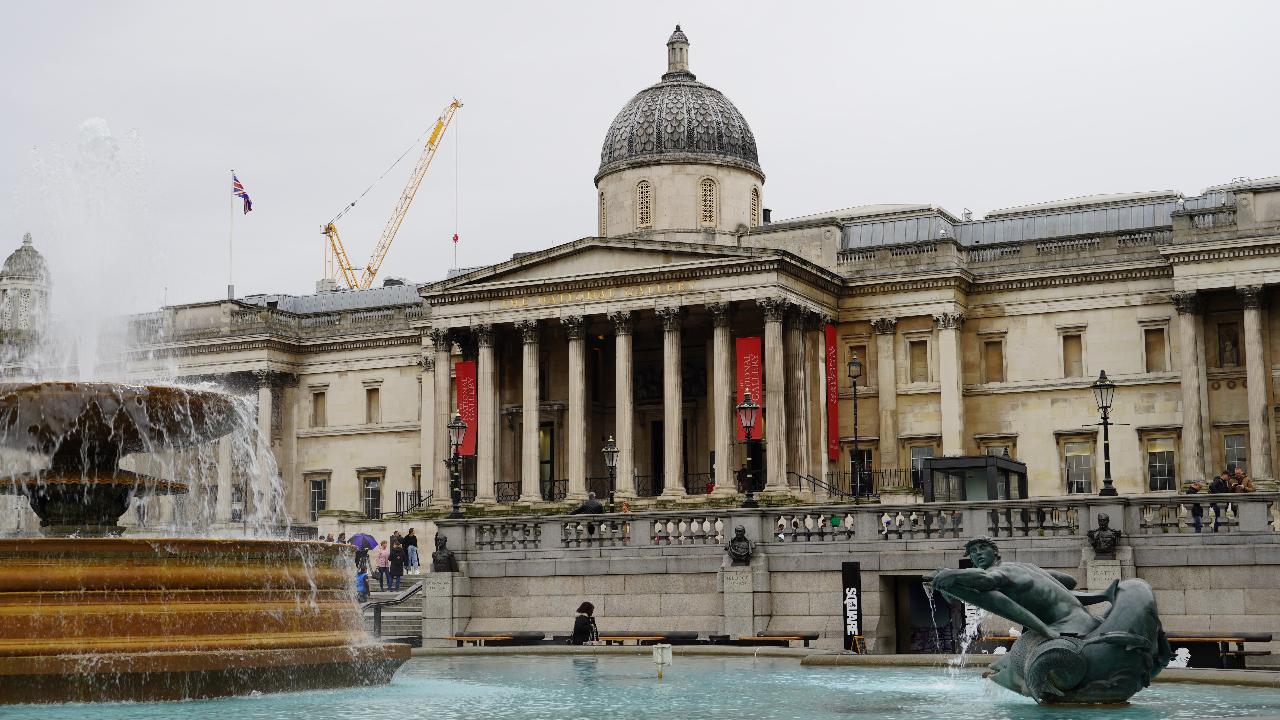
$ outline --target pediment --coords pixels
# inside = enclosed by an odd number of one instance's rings
[[[436,285],[431,290],[449,292],[497,284],[541,283],[554,280],[645,272],[702,263],[723,263],[727,261],[750,259],[756,253],[736,247],[707,246],[653,241],[645,242],[594,239],[587,241],[580,241],[539,253],[522,256],[507,262],[481,269]]]

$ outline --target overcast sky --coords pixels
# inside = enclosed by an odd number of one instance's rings
[[[780,218],[878,202],[932,202],[958,214],[1095,193],[1171,189],[1191,194],[1234,177],[1280,175],[1278,3],[800,2],[498,3],[464,2],[176,2],[36,3],[3,0],[0,57],[0,249],[7,253],[30,230],[52,266],[62,316],[84,306],[136,311],[224,296],[227,279],[230,169],[235,168],[256,203],[247,218],[236,211],[234,277],[238,292],[310,293],[323,268],[320,227],[367,186],[431,124],[452,96],[464,103],[379,276],[437,280],[451,266],[457,197],[460,266],[483,265],[592,234],[596,225],[592,182],[605,129],[621,106],[665,71],[665,41],[677,21],[689,35],[691,70],[736,103],[754,130],[765,174],[765,204]],[[363,266],[411,168],[417,149],[339,224],[353,261]]]

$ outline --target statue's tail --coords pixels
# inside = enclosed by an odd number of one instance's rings
[[[1086,591],[1073,593],[1082,605],[1089,605],[1103,602],[1107,602],[1114,605],[1118,591],[1120,580],[1114,580],[1103,592]]]

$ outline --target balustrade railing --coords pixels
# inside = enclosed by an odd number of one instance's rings
[[[1221,533],[1242,531],[1241,514],[1253,512],[1255,529],[1275,530],[1271,512],[1273,503],[1266,501],[1258,501],[1248,494],[1220,494],[1216,495],[1181,495],[1135,499],[1132,510],[1136,520],[1137,534]]]
[[[563,546],[569,548],[594,547],[614,547],[630,544],[631,520],[613,517],[591,516],[598,519],[578,519],[562,522],[561,527],[561,541]]]
[[[489,522],[479,522],[474,527],[474,545],[477,550],[516,550],[537,549],[541,543],[541,522],[529,520],[497,520]]]
[[[879,517],[880,534],[884,540],[905,540],[955,538],[961,538],[965,529],[965,512],[961,508],[938,506],[920,505],[912,508],[883,511]]]
[[[775,513],[770,516],[772,532],[771,541],[775,539],[780,542],[817,542],[843,540],[852,540],[855,533],[855,517],[853,512],[837,509],[833,511],[816,510],[797,512]]]
[[[658,517],[648,521],[651,529],[650,539],[653,545],[693,545],[722,544],[725,540],[723,519],[713,516],[681,515],[674,517]]]

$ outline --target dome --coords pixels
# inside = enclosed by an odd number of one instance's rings
[[[3,268],[0,272],[0,280],[9,279],[27,279],[44,283],[48,281],[48,270],[46,262],[43,257],[33,246],[31,235],[28,233],[24,235],[22,246],[16,250],[5,260]]]
[[[751,171],[764,178],[759,165],[755,140],[746,120],[736,107],[718,90],[698,81],[688,69],[687,58],[688,40],[677,25],[667,44],[669,67],[660,82],[643,90],[630,100],[613,120],[604,141],[596,180],[612,172],[642,165],[677,162],[690,162],[726,165]]]

